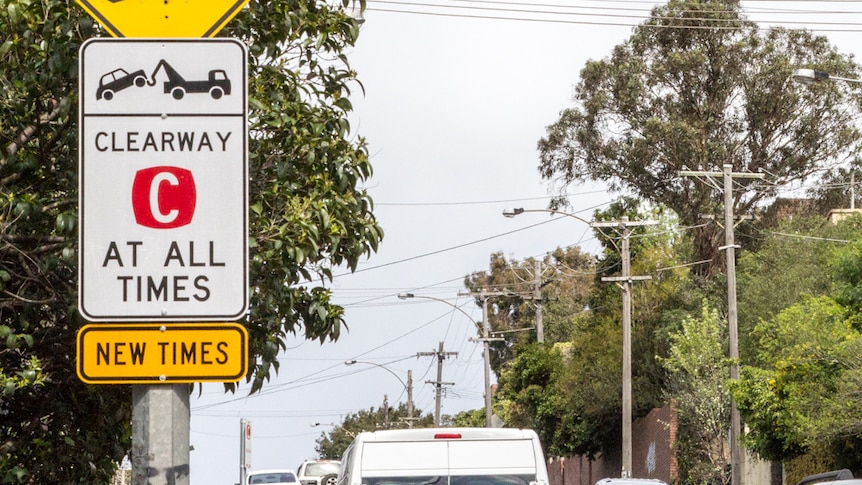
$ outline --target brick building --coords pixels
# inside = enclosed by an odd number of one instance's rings
[[[640,478],[653,478],[672,483],[676,481],[678,474],[675,447],[678,426],[676,410],[670,403],[663,407],[654,409],[646,416],[634,421],[632,428],[632,456],[633,476]],[[585,456],[561,457],[553,457],[549,459],[548,470],[551,485],[594,485],[598,480],[608,477],[618,477],[622,468],[619,450],[614,453],[603,455],[591,461]]]

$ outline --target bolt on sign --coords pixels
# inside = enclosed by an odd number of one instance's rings
[[[246,329],[241,325],[233,323],[169,323],[165,324],[91,324],[83,326],[77,336],[77,372],[81,381],[92,384],[168,384],[202,382],[231,382],[240,380],[246,375],[248,337]]]
[[[249,0],[161,0],[157,1],[129,0],[75,0],[82,7],[114,37],[157,37],[161,38],[196,37],[212,37],[218,32],[247,4]]]
[[[79,113],[79,311],[88,321],[164,322],[234,321],[244,316],[248,306],[247,72],[247,47],[236,39],[90,39],[80,48]]]

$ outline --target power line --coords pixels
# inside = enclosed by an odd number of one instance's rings
[[[546,221],[542,222],[503,233],[461,244],[447,248],[437,250],[398,260],[358,269],[352,272],[341,273],[333,276],[332,278],[349,275],[389,266],[415,260],[453,250],[458,249],[480,243],[506,236],[556,221],[553,219]]]
[[[470,18],[586,25],[655,28],[726,30],[740,30],[740,26],[689,24],[672,25],[649,23],[658,20],[713,23],[730,22],[751,23],[758,29],[771,28],[775,26],[759,27],[757,23],[784,25],[823,26],[848,26],[853,28],[809,28],[809,30],[821,32],[862,32],[862,23],[843,21],[836,22],[809,20],[802,21],[761,19],[757,21],[743,17],[727,19],[695,17],[663,17],[601,13],[546,11],[541,10],[467,6],[412,2],[399,2],[388,0],[371,0],[377,3],[385,3],[410,8],[426,9],[431,8],[483,12],[557,16],[549,18],[538,18],[534,17],[455,13],[430,10],[407,10],[391,8],[367,7],[367,11],[462,18]],[[781,10],[776,9],[768,12],[774,14],[809,14],[840,15],[844,17],[860,12]],[[645,23],[630,23],[610,21],[573,20],[565,18],[570,16],[635,19]],[[530,6],[534,5],[512,2],[486,2],[499,5]],[[538,4],[543,8],[549,7],[558,8],[583,8],[585,7]],[[688,11],[688,12],[721,13],[717,10]],[[740,13],[766,13],[742,9]],[[609,8],[605,10],[635,10],[633,9]]]
[[[480,3],[498,5],[542,7],[573,9],[591,9],[602,10],[602,13],[579,12],[570,12],[555,10],[537,10],[533,8],[511,8],[475,6],[450,5],[439,3],[411,2],[388,0],[370,0],[374,3],[414,7],[426,7],[475,11],[512,13],[519,14],[568,16],[614,18],[646,20],[674,21],[715,23],[738,23],[747,21],[739,17],[737,11],[712,9],[696,10],[674,10],[673,13],[680,14],[729,14],[728,18],[689,17],[677,15],[673,16],[668,16],[617,14],[607,13],[614,10],[627,11],[646,11],[638,9],[631,9],[600,7],[567,6],[544,4],[530,4],[511,2],[496,2],[486,1]],[[854,22],[830,22],[806,20],[807,21],[781,21],[782,24],[823,25],[861,25]],[[519,18],[519,20],[529,20],[526,18]],[[473,4],[481,2],[474,0]]]
[[[374,206],[379,206],[396,207],[400,206],[407,207],[419,207],[426,206],[430,207],[453,206],[481,205],[496,204],[502,204],[514,202],[520,202],[542,200],[548,200],[553,197],[548,196],[536,197],[509,199],[470,201],[440,202],[377,202]],[[606,190],[597,190],[593,191],[588,191],[573,193],[568,193],[564,195],[567,197],[571,197],[583,195],[591,195],[599,193],[606,193]]]

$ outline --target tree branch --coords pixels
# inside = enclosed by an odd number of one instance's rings
[[[40,116],[37,124],[30,125],[22,130],[13,142],[6,146],[6,151],[7,157],[11,156],[17,153],[21,147],[31,139],[40,125],[50,122],[59,115],[61,103],[54,99],[51,99],[52,107],[51,112],[44,114]],[[8,162],[8,158],[0,158],[0,168],[3,168]]]

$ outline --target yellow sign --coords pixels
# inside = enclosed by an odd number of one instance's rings
[[[247,4],[249,0],[75,0],[114,37],[212,37],[218,32]]]
[[[77,335],[77,374],[82,381],[92,384],[139,384],[217,382],[234,382],[244,377],[247,371],[248,349],[248,335],[244,326],[234,323],[176,323],[172,324],[89,324],[80,329]]]

